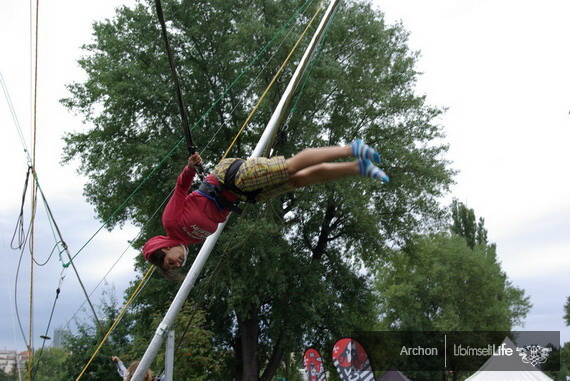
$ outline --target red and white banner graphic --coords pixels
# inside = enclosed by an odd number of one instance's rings
[[[308,381],[326,381],[325,371],[323,363],[322,357],[318,351],[314,348],[310,348],[305,351],[304,356],[304,364],[306,379]]]
[[[343,381],[374,381],[374,376],[373,371],[367,354],[362,345],[355,340],[350,338],[344,338],[337,341],[333,347],[332,356],[333,362],[338,373]]]

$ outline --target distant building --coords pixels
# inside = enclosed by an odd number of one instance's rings
[[[30,355],[28,351],[26,351],[18,353],[18,370],[27,370],[28,363],[27,363],[30,359]]]
[[[1,369],[7,374],[11,373],[16,367],[18,358],[18,355],[16,350],[0,350],[0,369]]]
[[[18,360],[20,364],[20,368],[25,367],[25,364],[30,358],[30,355],[28,351],[23,351],[18,354]],[[24,365],[22,365],[23,363]]]
[[[53,347],[63,348],[63,336],[65,332],[65,330],[61,328],[59,328],[54,330],[54,336],[52,344]]]

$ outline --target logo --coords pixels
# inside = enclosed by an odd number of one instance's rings
[[[325,371],[322,358],[320,354],[315,348],[310,348],[305,351],[304,358],[305,373],[308,381],[322,381],[326,380]]]
[[[374,374],[369,360],[368,355],[360,343],[353,339],[349,338],[344,338],[337,341],[334,346],[332,356],[334,365],[342,380],[345,381],[374,381]]]
[[[528,363],[536,367],[537,364],[542,364],[546,362],[550,353],[553,350],[550,348],[543,347],[539,345],[528,345],[521,348],[517,347],[516,349],[519,353],[519,355],[523,358],[521,359],[524,363]]]

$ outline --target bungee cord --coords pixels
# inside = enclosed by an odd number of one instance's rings
[[[36,361],[36,363],[31,365],[30,369],[35,371],[32,377],[34,380],[38,370],[44,353],[45,344],[48,339],[49,328],[50,328],[54,313],[57,301],[61,290],[61,286],[65,277],[64,273],[66,269],[62,269],[60,276],[59,284],[56,290],[56,294],[55,299],[53,303],[50,315],[45,332],[44,336],[41,336],[43,340],[42,345],[40,351],[40,357]]]
[[[179,107],[180,115],[186,143],[186,147],[190,155],[197,151],[197,147],[193,140],[190,129],[187,111],[182,94],[182,91],[174,57],[170,45],[167,31],[162,9],[161,0],[155,0],[155,4],[158,18],[161,26],[161,32],[165,45],[173,82],[175,86],[177,102]],[[197,172],[201,180],[203,180],[203,171],[204,173],[203,165],[197,165]]]

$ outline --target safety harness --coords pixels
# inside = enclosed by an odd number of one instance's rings
[[[255,197],[259,194],[260,190],[251,191],[247,192],[240,189],[235,185],[235,179],[238,171],[244,161],[243,159],[237,159],[232,162],[225,172],[223,182],[220,181],[220,185],[214,185],[204,180],[197,191],[197,192],[213,201],[220,210],[229,210],[238,214],[242,214],[242,209],[238,207],[241,200],[239,199],[233,202],[226,199],[222,194],[223,191],[229,191],[239,196],[243,196],[246,198],[245,202],[255,203]]]

